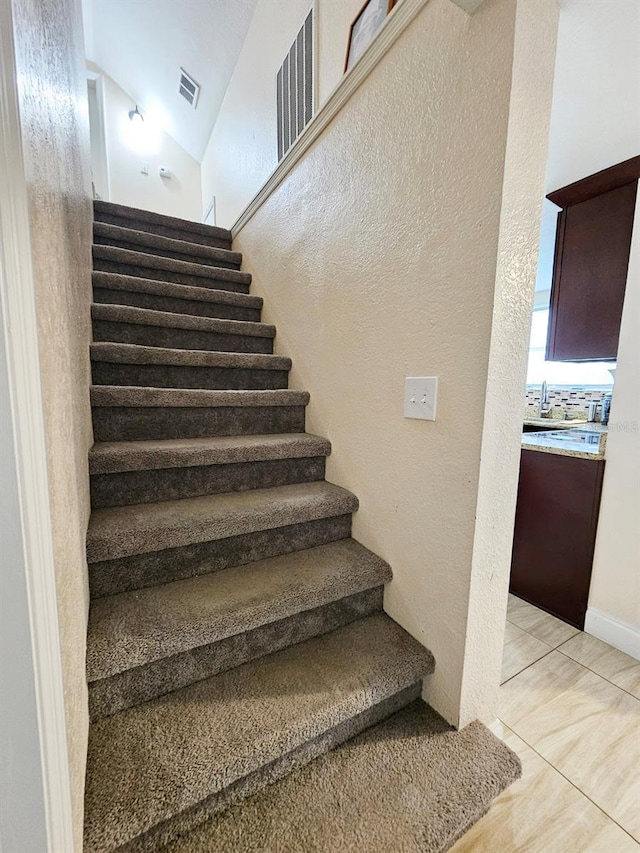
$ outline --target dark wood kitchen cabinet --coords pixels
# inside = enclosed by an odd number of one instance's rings
[[[522,449],[511,571],[510,592],[583,630],[587,606],[605,460],[593,460]]]
[[[558,217],[546,359],[550,361],[586,361],[616,359],[628,267],[638,179],[640,175],[640,156],[610,168],[549,194],[547,198],[562,208]]]

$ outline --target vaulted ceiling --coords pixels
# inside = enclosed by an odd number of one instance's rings
[[[201,160],[249,26],[257,0],[82,0],[87,58],[95,63],[138,103],[142,111],[149,113],[184,148],[197,160]],[[202,87],[195,111],[177,92],[181,66]]]

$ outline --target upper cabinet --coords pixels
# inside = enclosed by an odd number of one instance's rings
[[[550,361],[585,361],[608,360],[616,358],[629,259],[637,186],[640,170],[640,155],[549,194],[547,198],[561,208],[558,219],[546,359]]]

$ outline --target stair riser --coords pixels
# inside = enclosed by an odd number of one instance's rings
[[[208,819],[285,776],[385,719],[413,702],[421,695],[422,683],[417,683],[377,703],[365,711],[330,729],[268,765],[236,782],[227,788],[155,827],[124,845],[118,848],[119,853],[155,853],[178,837],[187,833]]]
[[[257,322],[261,320],[261,311],[257,308],[245,307],[195,300],[178,299],[146,293],[103,288],[93,286],[94,303],[125,305],[172,313],[187,314],[222,319]]]
[[[104,407],[93,408],[94,441],[118,441],[187,438],[201,438],[226,435],[248,435],[305,432],[305,406],[245,407],[190,407],[186,408],[136,407]]]
[[[245,283],[218,279],[204,275],[196,275],[181,273],[139,265],[121,263],[101,258],[94,258],[93,265],[94,271],[108,272],[145,278],[155,280],[175,283],[245,294],[249,293],[250,285]]]
[[[97,563],[89,564],[90,597],[95,598],[216,572],[232,567],[309,548],[351,537],[351,514],[334,517],[280,527],[227,538]]]
[[[103,245],[151,254],[158,257],[162,257],[222,268],[233,269],[240,270],[240,264],[229,261],[223,257],[219,259],[213,259],[204,257],[200,255],[177,251],[173,251],[157,247],[147,246],[137,242],[111,238],[98,235],[94,235],[94,245]]]
[[[157,224],[151,224],[143,220],[117,216],[96,211],[95,216],[95,221],[139,231],[173,239],[181,240],[214,248],[231,249],[231,241],[208,236],[185,230],[168,227]]]
[[[194,329],[182,329],[164,326],[157,326],[93,319],[93,341],[98,342],[117,342],[177,349],[187,349],[213,351],[259,353],[273,354],[273,338],[247,335],[227,334]]]
[[[91,476],[91,502],[93,508],[128,505],[170,500],[206,495],[266,488],[297,483],[321,481],[325,475],[325,457],[310,457],[215,465],[151,470],[141,470]]]
[[[93,384],[192,389],[219,390],[268,390],[287,389],[289,371],[171,365],[143,365],[96,361],[92,365],[92,374]]]
[[[181,688],[224,671],[336,629],[358,619],[382,610],[383,590],[380,586],[254,629],[218,642],[148,664],[89,684],[89,703],[91,717],[93,721]]]

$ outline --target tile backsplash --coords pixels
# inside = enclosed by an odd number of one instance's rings
[[[549,405],[553,408],[560,408],[579,414],[588,412],[589,403],[594,402],[600,403],[606,390],[601,388],[592,390],[564,388],[566,389],[548,389]],[[541,389],[537,388],[528,388],[526,392],[525,405],[538,407],[540,401]],[[600,406],[596,418],[600,421]]]

